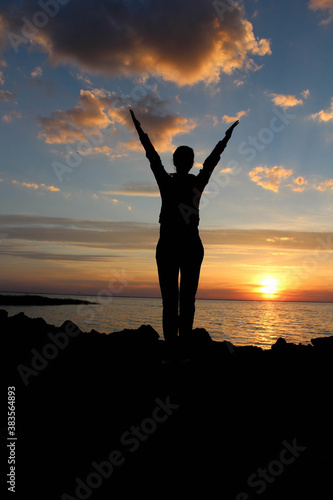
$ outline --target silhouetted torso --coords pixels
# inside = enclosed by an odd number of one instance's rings
[[[185,231],[197,228],[199,223],[199,203],[203,188],[202,184],[194,174],[167,174],[159,184],[162,201],[162,205],[159,220],[161,226],[168,228],[172,228]]]

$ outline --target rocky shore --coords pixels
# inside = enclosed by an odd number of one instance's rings
[[[202,495],[208,499],[243,500],[313,498],[329,498],[332,493],[331,479],[333,474],[332,377],[333,337],[313,339],[311,345],[293,345],[280,338],[268,351],[252,346],[237,347],[227,342],[214,342],[203,328],[194,330],[189,362],[163,363],[166,357],[165,344],[150,325],[114,333],[82,332],[69,320],[58,327],[49,325],[42,319],[31,319],[21,313],[9,318],[6,311],[0,309],[0,321],[3,346],[1,364],[7,385],[16,389],[16,498],[52,499],[129,498],[133,495],[150,499]],[[6,446],[6,434],[1,441]]]

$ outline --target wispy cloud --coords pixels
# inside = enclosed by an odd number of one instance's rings
[[[238,78],[234,80],[234,84],[238,87],[242,86],[243,85],[244,85],[246,78],[246,74],[245,76]]]
[[[30,189],[38,190],[40,189],[49,191],[54,192],[60,192],[60,189],[51,185],[48,186],[42,183],[43,184],[38,184],[30,182],[20,182],[16,180],[11,180],[12,184],[24,187]]]
[[[101,194],[110,195],[132,196],[135,197],[139,196],[146,197],[159,197],[160,195],[159,191],[155,185],[138,182],[133,182],[125,185],[120,186],[116,186],[115,188],[108,190],[101,191]]]
[[[313,190],[322,192],[333,191],[333,179],[320,180],[315,176],[311,176],[311,181],[302,176],[295,177],[287,184],[283,182],[288,179],[293,173],[293,169],[287,169],[282,166],[266,167],[268,166],[258,166],[249,172],[250,179],[258,185],[269,191],[279,192],[280,187],[289,188],[296,193]]]
[[[303,192],[306,188],[308,185],[308,180],[301,176],[298,177],[294,179],[293,180],[293,184],[289,184],[286,186],[291,187],[294,192]]]
[[[250,111],[250,109],[246,110],[239,111],[235,116],[224,115],[222,118],[222,120],[226,123],[232,123],[238,120],[244,116],[247,116]]]
[[[280,242],[287,242],[291,241],[296,242],[295,237],[287,236],[275,236],[273,237],[267,238],[266,241],[269,242],[275,243]]]
[[[295,95],[287,94],[279,94],[273,93],[269,94],[270,97],[273,103],[277,106],[286,108],[301,105],[305,102],[302,100],[308,98],[310,94],[310,90],[304,90],[301,94],[303,98],[303,99],[297,98]]]
[[[76,73],[71,72],[71,74],[76,80],[81,81],[89,87],[91,87],[92,89],[93,85],[91,80],[88,76],[81,73],[76,72]]]
[[[315,113],[310,116],[313,120],[317,120],[325,123],[333,121],[333,96],[331,99],[331,103],[330,107],[326,110],[320,110],[319,112]]]
[[[39,66],[37,66],[30,74],[31,77],[34,78],[41,77],[43,73],[43,69]]]
[[[303,91],[302,90],[301,94],[304,99],[307,99],[310,95],[310,91],[311,90],[307,89]]]
[[[158,224],[81,220],[52,217],[16,215],[0,215],[0,231],[7,234],[6,243],[17,246],[16,251],[23,252],[20,241],[28,241],[38,243],[52,243],[62,245],[67,248],[69,244],[73,249],[94,248],[96,251],[90,252],[90,256],[101,254],[95,252],[99,249],[136,251],[139,249],[153,251],[158,240]],[[318,238],[325,240],[332,237],[333,233],[287,231],[260,229],[245,230],[241,229],[205,229],[201,231],[206,245],[219,246],[258,248],[280,248],[309,250],[318,248]],[[0,252],[5,251],[5,247],[0,247]],[[40,247],[36,247],[36,253]]]
[[[333,191],[333,179],[329,179],[320,183],[319,185],[313,187],[317,190],[322,192],[329,191]]]
[[[290,177],[294,172],[290,169],[286,169],[282,166],[266,167],[268,166],[258,166],[249,172],[250,179],[258,185],[265,189],[273,191],[278,193],[281,181]]]
[[[15,100],[17,96],[15,93],[8,91],[0,90],[0,102],[10,102],[15,101]]]
[[[22,113],[20,113],[15,110],[3,115],[2,117],[2,121],[6,123],[10,123],[16,119],[22,119]]]
[[[72,219],[51,217],[35,216],[6,216],[0,215],[0,232],[6,232],[8,240],[16,240],[47,243],[51,242],[58,244],[69,245],[78,249],[86,248],[122,250],[136,250],[141,249],[145,250],[155,248],[158,235],[158,225],[123,222],[95,221],[78,220]]]
[[[325,19],[320,22],[321,25],[326,25],[330,23],[333,19],[333,0],[310,0],[309,4],[309,8],[312,10],[316,11],[318,10],[326,12],[328,11],[329,17]]]
[[[7,256],[17,258],[31,259],[41,261],[64,261],[87,262],[110,262],[116,258],[120,258],[122,256],[112,256],[112,258],[109,254],[103,255],[98,255],[83,253],[85,254],[69,253],[63,253],[63,251],[59,251],[49,252],[42,251],[31,248],[27,248],[24,250],[18,250],[16,246],[11,246],[1,251],[1,256]]]

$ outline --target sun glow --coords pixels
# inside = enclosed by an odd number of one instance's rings
[[[275,278],[267,277],[268,278],[264,278],[261,282],[260,293],[267,298],[273,298],[277,296],[279,289],[279,283]]]

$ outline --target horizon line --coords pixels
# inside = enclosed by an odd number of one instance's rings
[[[333,301],[313,300],[300,300],[266,299],[248,299],[226,298],[203,298],[197,297],[196,301],[200,300],[205,301],[203,300],[226,301],[249,302],[274,302],[307,303],[333,303]],[[68,296],[91,297],[97,297],[97,294],[70,293],[44,292],[26,292],[10,291],[0,290],[0,294],[16,294],[41,295],[64,295]],[[108,298],[128,298],[157,299],[162,300],[162,298],[157,296],[146,296],[124,295],[112,295]],[[18,307],[23,307],[21,306],[15,306]]]

